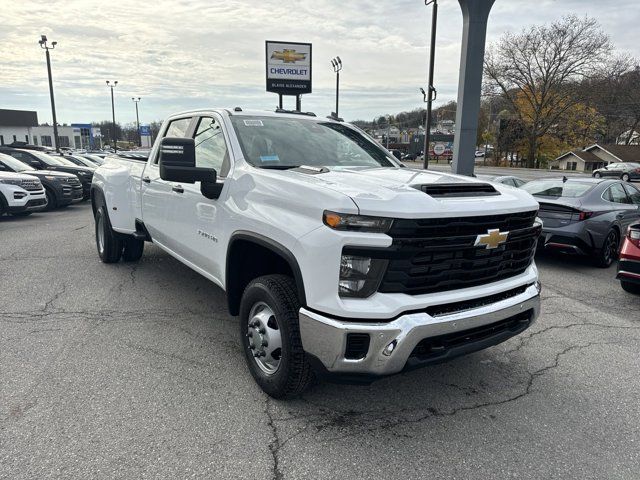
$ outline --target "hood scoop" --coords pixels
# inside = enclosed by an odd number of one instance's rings
[[[412,186],[415,188],[434,198],[449,198],[472,197],[497,196],[501,194],[491,185],[480,183],[437,183],[439,184],[418,185]]]

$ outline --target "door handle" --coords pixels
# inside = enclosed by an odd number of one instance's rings
[[[147,183],[151,183],[151,180],[149,176],[144,176],[142,179],[143,182]]]
[[[184,190],[182,186],[178,185],[172,187],[172,191],[173,191],[177,193],[184,193]]]

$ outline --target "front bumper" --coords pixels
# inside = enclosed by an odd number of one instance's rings
[[[520,294],[475,308],[467,309],[432,316],[425,312],[406,313],[386,323],[366,321],[354,321],[331,318],[304,308],[300,308],[299,317],[300,330],[303,347],[315,369],[320,375],[350,381],[366,381],[378,377],[398,373],[405,370],[437,363],[500,343],[528,328],[538,317],[540,309],[540,287],[538,283],[527,286]],[[349,338],[353,334],[363,334],[369,337],[368,348],[363,358],[354,359],[346,357]],[[389,353],[390,344],[395,345]]]

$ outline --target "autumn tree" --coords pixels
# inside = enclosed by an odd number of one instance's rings
[[[612,48],[608,37],[601,29],[596,20],[571,15],[549,25],[533,26],[517,34],[507,33],[495,44],[490,46],[485,57],[484,73],[488,87],[500,92],[510,104],[525,131],[527,143],[527,161],[529,167],[535,167],[540,139],[553,127],[560,122],[567,111],[582,100],[578,87],[580,80],[594,73],[598,64],[602,63],[605,56]]]

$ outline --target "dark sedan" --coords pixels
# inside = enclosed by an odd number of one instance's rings
[[[539,245],[547,249],[565,253],[590,255],[599,267],[609,267],[616,258],[621,239],[630,224],[640,221],[640,190],[633,185],[617,180],[579,178],[545,179],[532,181],[526,184],[522,188],[532,194],[540,204],[539,216],[543,223],[543,227]]]
[[[600,169],[593,170],[593,178],[605,178],[609,177],[618,178],[626,182],[636,179],[640,179],[640,163],[630,162],[619,162],[610,164]]]
[[[86,201],[90,196],[90,191],[93,175],[95,169],[76,165],[68,161],[61,157],[55,157],[40,151],[14,148],[8,147],[0,148],[0,153],[4,153],[13,157],[29,165],[38,170],[48,170],[59,171],[74,174],[79,178],[83,188],[83,197]]]

